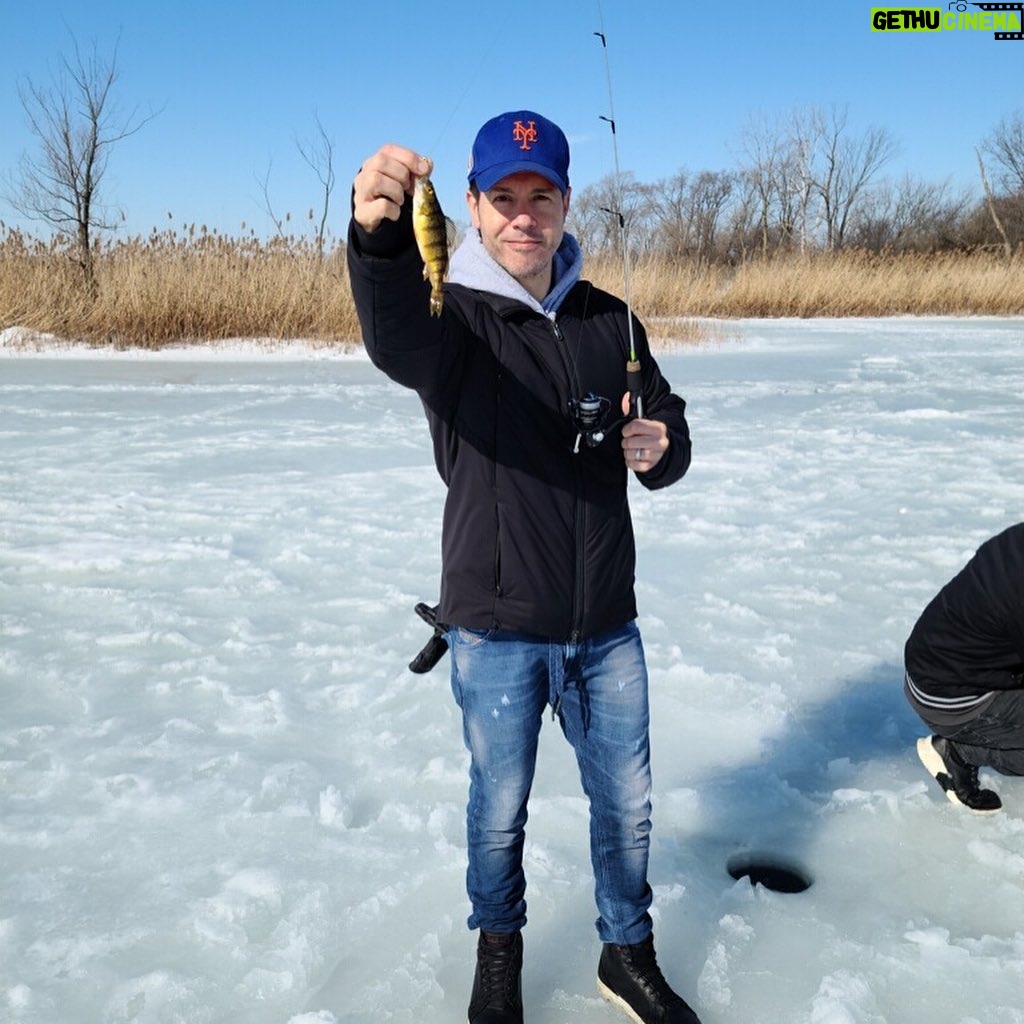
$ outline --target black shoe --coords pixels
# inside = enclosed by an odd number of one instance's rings
[[[993,791],[979,788],[978,768],[965,762],[951,740],[937,736],[919,738],[917,745],[918,756],[925,767],[935,778],[951,802],[961,805],[976,813],[986,814],[998,812],[1002,806],[999,796]]]
[[[523,1024],[523,1012],[521,992],[521,975],[523,948],[522,938],[519,932],[508,934],[481,931],[478,942],[476,970],[468,1013],[469,1024]]]
[[[605,944],[599,961],[598,978],[598,991],[608,1001],[622,1010],[637,1024],[700,1024],[698,1017],[685,1001],[672,990],[657,964],[652,935],[644,942],[634,945]]]

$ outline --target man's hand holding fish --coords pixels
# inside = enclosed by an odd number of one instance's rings
[[[354,180],[353,201],[353,219],[369,233],[375,232],[384,219],[397,221],[407,193],[412,195],[417,177],[430,175],[433,162],[410,149],[393,144],[386,144],[365,161]]]

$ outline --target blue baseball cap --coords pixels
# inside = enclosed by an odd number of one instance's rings
[[[557,125],[535,112],[523,110],[500,114],[488,121],[480,128],[473,145],[468,180],[482,191],[488,191],[504,178],[515,173],[531,172],[544,176],[564,194],[568,191],[569,146],[565,135]]]

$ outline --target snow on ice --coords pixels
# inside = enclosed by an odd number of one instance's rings
[[[27,350],[8,335],[0,352],[0,1018],[13,1024],[420,1024],[464,1020],[474,955],[463,885],[466,758],[444,663],[424,677],[405,667],[429,635],[412,606],[436,596],[441,497],[418,399],[392,385],[359,354],[336,356],[301,348],[102,355],[82,350]],[[1024,784],[987,775],[1006,812],[982,821],[949,804],[917,763],[912,744],[923,731],[901,697],[902,643],[921,608],[987,537],[1024,517],[1024,319],[892,319],[721,323],[719,343],[662,354],[662,369],[688,404],[695,460],[684,482],[656,495],[632,487],[639,555],[638,596],[652,682],[655,817],[651,866],[658,948],[665,972],[709,1024],[1022,1024],[1024,1020]],[[585,806],[567,745],[546,721],[529,826],[525,996],[530,1024],[618,1021],[594,989],[597,956]],[[778,893],[729,876],[730,862],[761,855],[798,869],[813,883],[802,893]]]

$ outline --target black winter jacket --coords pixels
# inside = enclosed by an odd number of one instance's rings
[[[634,589],[635,546],[627,498],[627,478],[618,426],[597,446],[573,451],[576,433],[569,402],[589,390],[608,398],[616,411],[626,387],[628,339],[625,303],[581,280],[566,296],[554,322],[521,302],[447,283],[442,317],[430,317],[421,260],[415,247],[406,203],[398,223],[386,222],[371,236],[352,222],[347,251],[352,289],[365,345],[372,362],[400,384],[415,390],[423,401],[432,437],[436,468],[448,488],[443,521],[440,621],[472,629],[508,629],[560,641],[585,639],[620,626],[637,616]],[[691,447],[683,400],[673,394],[650,353],[643,328],[634,319],[634,338],[642,368],[646,417],[667,424],[671,446],[654,470],[637,478],[652,490],[681,479],[690,464]]]
[[[922,613],[905,644],[905,665],[915,684],[924,692],[947,698],[1020,688],[1024,666],[1024,522],[1009,528],[982,544],[966,566],[938,592]]]

